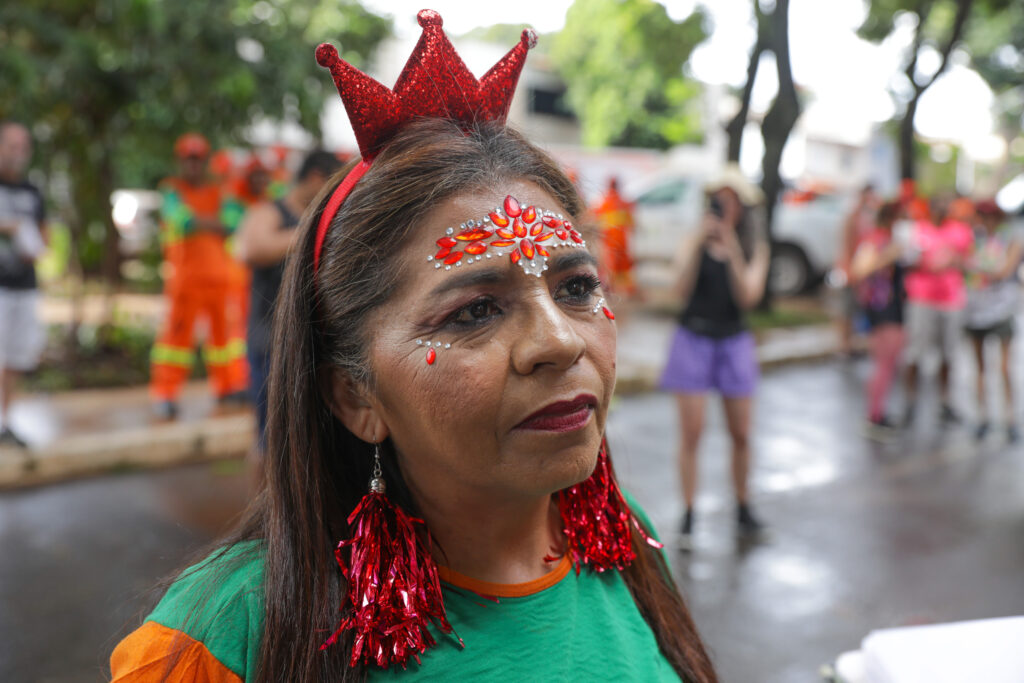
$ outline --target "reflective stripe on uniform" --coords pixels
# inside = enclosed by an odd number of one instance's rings
[[[246,353],[246,342],[242,339],[233,339],[226,345],[221,347],[210,345],[204,346],[203,353],[204,361],[209,365],[226,365],[234,361],[245,357]]]
[[[151,362],[157,364],[171,365],[189,368],[193,365],[194,355],[192,348],[177,347],[161,343],[155,343],[151,352]]]

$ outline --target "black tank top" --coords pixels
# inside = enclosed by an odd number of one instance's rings
[[[735,302],[726,262],[716,260],[709,255],[706,249],[702,249],[700,267],[691,297],[679,317],[679,324],[697,334],[718,339],[729,337],[744,331],[746,326],[743,314]]]
[[[264,353],[269,349],[274,305],[281,284],[284,268],[284,259],[270,266],[252,268],[250,308],[249,313],[247,346],[257,353]],[[280,200],[275,200],[274,205],[281,217],[280,230],[291,230],[298,226],[299,218]]]

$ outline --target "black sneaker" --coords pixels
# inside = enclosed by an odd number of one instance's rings
[[[248,391],[238,391],[217,397],[217,401],[218,405],[227,406],[242,406],[250,404],[250,397]]]
[[[752,540],[760,540],[766,536],[766,528],[764,524],[755,517],[749,505],[744,503],[737,506],[737,531],[741,538]]]
[[[866,422],[865,433],[867,437],[877,441],[892,441],[896,436],[896,431],[898,427],[886,417],[882,416],[883,417],[870,419]]]
[[[951,425],[958,424],[962,421],[959,416],[950,405],[943,403],[941,407],[940,415],[940,419],[943,424]]]
[[[902,420],[902,427],[907,428],[911,427],[914,421],[915,413],[915,407],[913,404],[909,404],[905,410]]]
[[[166,400],[155,403],[153,407],[153,414],[157,419],[167,421],[174,420],[178,415],[178,407],[176,403],[170,400]]]
[[[692,508],[688,508],[685,513],[680,527],[680,531],[677,545],[679,550],[688,552],[692,550],[693,544],[692,538],[693,516],[693,512]]]
[[[0,432],[0,446],[7,446],[22,449],[28,449],[28,444],[11,430],[7,427],[4,427]]]
[[[984,421],[979,423],[975,429],[974,436],[976,441],[982,441],[987,435],[990,429],[990,422]]]

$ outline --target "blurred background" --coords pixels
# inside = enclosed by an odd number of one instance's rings
[[[674,292],[676,245],[697,230],[707,206],[703,187],[733,163],[763,191],[771,261],[765,297],[748,318],[763,374],[754,409],[752,494],[771,533],[754,544],[736,544],[730,533],[729,442],[721,409],[709,405],[697,504],[702,520],[686,553],[669,546],[672,567],[725,681],[832,681],[840,654],[858,649],[874,629],[1024,615],[1024,451],[1013,435],[980,430],[989,420],[974,390],[983,375],[965,336],[953,355],[950,400],[940,398],[930,360],[924,364],[915,423],[881,432],[865,419],[865,385],[872,371],[868,323],[844,303],[855,219],[890,199],[908,209],[965,199],[973,207],[996,205],[1006,236],[1024,228],[1024,5],[1014,0],[522,0],[507,4],[437,0],[446,30],[470,69],[480,76],[532,25],[541,36],[520,80],[509,121],[566,167],[587,201],[619,327],[618,395],[609,427],[622,478],[670,541],[683,511],[676,461],[680,440],[673,398],[657,389],[681,302]],[[0,681],[92,681],[106,678],[109,651],[152,605],[154,585],[229,527],[252,494],[245,458],[254,446],[254,417],[245,388],[222,389],[215,360],[199,350],[211,327],[201,320],[178,361],[183,373],[171,406],[154,405],[154,388],[173,271],[164,180],[179,174],[179,136],[194,131],[208,140],[204,174],[243,210],[287,195],[308,152],[322,148],[343,162],[358,150],[330,77],[312,59],[316,44],[330,40],[346,60],[392,85],[420,34],[414,17],[423,3],[404,0],[100,0],[93,2],[13,0],[0,6],[0,116],[9,144],[0,145],[0,179],[10,188],[37,187],[46,218],[37,221],[45,246],[31,251],[37,279],[28,290],[45,339],[30,363],[6,380],[0,459]],[[1020,412],[997,391],[1000,363],[992,360],[987,393],[1013,427]],[[1014,389],[1022,382],[1023,352],[1011,344],[1004,371]],[[14,318],[0,315],[0,329],[16,347],[24,341]],[[245,337],[245,303],[237,303],[232,339]],[[23,164],[13,160],[20,130],[32,146]],[[240,300],[248,298],[245,268],[238,264]],[[931,419],[950,402],[956,419]],[[16,225],[0,237],[19,249]],[[896,386],[895,403],[914,407]],[[962,220],[978,229],[973,209]]]

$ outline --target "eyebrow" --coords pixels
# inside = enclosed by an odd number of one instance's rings
[[[435,296],[457,289],[474,286],[496,284],[500,283],[507,279],[508,274],[506,269],[492,267],[492,268],[476,270],[446,277],[442,283],[433,289],[430,295]]]
[[[556,272],[570,269],[582,265],[597,266],[596,258],[588,251],[584,249],[574,249],[570,252],[561,254],[550,259],[550,264],[549,269]]]
[[[451,291],[468,287],[499,284],[507,280],[510,274],[509,269],[499,266],[486,269],[475,270],[445,277],[443,282],[432,290],[431,296],[438,296]],[[594,256],[585,250],[580,249],[552,257],[549,262],[551,272],[559,272],[583,265],[597,266],[597,262]]]

